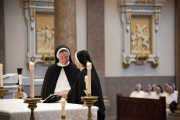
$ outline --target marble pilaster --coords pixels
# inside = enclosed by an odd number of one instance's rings
[[[54,28],[55,34],[54,47],[56,50],[56,47],[60,45],[64,45],[68,46],[71,52],[71,56],[74,62],[74,55],[77,49],[76,34],[76,0],[54,0]]]
[[[4,64],[3,65],[3,75],[5,72],[5,29],[4,14],[4,0],[0,0],[0,63]]]
[[[176,88],[178,91],[178,109],[176,111],[177,115],[178,113],[180,118],[180,10],[179,5],[180,7],[180,2],[179,0],[175,0],[175,61],[176,59],[175,64],[176,73],[175,71],[176,74],[176,82],[177,86]]]
[[[100,78],[101,77],[105,76],[105,42],[104,25],[104,0],[87,0],[87,50],[90,55],[93,62],[96,70]]]

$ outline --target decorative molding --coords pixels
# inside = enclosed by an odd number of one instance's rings
[[[158,56],[158,61],[155,61],[155,57],[160,55],[159,54],[159,31],[158,33],[159,28],[159,24],[161,19],[160,17],[161,13],[161,9],[165,1],[166,0],[119,0],[120,12],[123,29],[123,37],[122,35],[124,50],[123,55],[123,59],[122,64],[123,62],[123,68],[127,68],[130,66],[131,62],[137,62],[137,63],[141,62],[136,59],[138,55],[142,55],[145,54],[148,59],[142,63],[148,62],[146,63],[152,63],[152,68],[156,68],[159,65],[160,59]],[[133,44],[132,41],[132,33],[134,30],[135,34],[141,34],[146,36],[143,36],[141,42],[139,43],[142,47],[139,49],[143,52],[132,52],[131,53]],[[137,25],[133,27],[131,26],[132,22],[137,16],[137,19],[139,15],[139,19],[140,18],[149,20],[149,24],[141,24],[141,22],[137,23],[134,22],[133,25]],[[139,38],[135,37],[133,41],[138,41]],[[127,61],[126,60],[127,55],[130,59],[131,60]],[[147,33],[144,32],[147,31]],[[134,28],[137,27],[136,29]],[[140,45],[135,45],[138,46]]]
[[[40,55],[36,54],[36,48],[37,50],[36,43],[36,29],[34,28],[38,27],[36,25],[36,13],[39,12],[50,14],[48,13],[54,13],[54,0],[22,0],[24,3],[24,8],[25,14],[24,14],[26,21],[27,19],[27,24],[28,28],[27,26],[28,40],[28,49],[26,58],[27,56],[27,63],[30,63],[28,62],[33,61],[35,63],[39,62],[43,62],[42,57],[42,55]]]

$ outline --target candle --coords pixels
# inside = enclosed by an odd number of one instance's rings
[[[88,92],[86,93],[91,94],[91,74],[92,64],[89,62],[87,62],[87,69],[88,73],[87,71],[88,79]]]
[[[66,101],[63,97],[61,100],[62,111],[61,109],[61,116],[65,116],[65,109]]]
[[[30,75],[30,98],[33,99],[34,99],[34,63],[32,62],[29,63]]]
[[[85,77],[86,89],[87,91],[88,89],[88,76],[86,75]]]
[[[20,73],[18,77],[19,79],[19,85],[22,85],[22,75]]]
[[[0,87],[3,87],[3,64],[0,64]]]

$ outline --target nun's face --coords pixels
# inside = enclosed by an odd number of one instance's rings
[[[160,94],[160,89],[158,88],[156,88],[156,93],[159,94]]]
[[[140,85],[136,85],[136,89],[139,93],[140,89]]]
[[[149,86],[147,86],[147,90],[150,94],[151,90],[151,87]]]
[[[166,91],[167,91],[168,85],[166,85],[164,86]]]
[[[168,87],[168,94],[171,94],[172,92],[172,88],[170,87]]]
[[[69,53],[65,51],[66,52],[63,52],[59,53],[59,62],[63,65],[67,65],[67,64],[69,60]]]
[[[153,91],[156,91],[156,85],[153,86]]]

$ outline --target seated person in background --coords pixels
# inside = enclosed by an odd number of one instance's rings
[[[168,89],[168,93],[166,94],[164,94],[166,98],[166,115],[167,117],[170,112],[171,112],[169,108],[169,103],[170,105],[172,101],[175,101],[177,104],[177,97],[174,93],[173,95],[173,90],[172,86],[169,86]]]
[[[165,83],[164,88],[163,94],[167,94],[168,93],[168,89],[169,85],[168,83]]]
[[[78,69],[80,69],[80,71],[77,76],[76,79],[76,80],[73,86],[69,92],[68,95],[65,92],[61,93],[62,97],[66,99],[68,99],[68,103],[83,104],[82,100],[81,102],[81,97],[86,95],[84,91],[86,88],[85,81],[85,77],[87,74],[87,62],[91,62],[92,63],[91,76],[91,87],[92,91],[91,92],[92,96],[98,96],[98,101],[94,103],[94,107],[95,106],[99,107],[99,109],[97,113],[98,115],[98,120],[104,120],[105,118],[105,108],[103,99],[103,95],[102,93],[100,81],[94,66],[92,62],[88,52],[84,50],[76,52],[75,57],[75,63]]]
[[[166,108],[169,108],[169,104],[173,101],[177,102],[177,97],[173,92],[173,88],[174,87],[170,86],[168,88],[168,93],[165,95],[166,99],[166,104],[167,104]]]
[[[156,89],[157,85],[155,84],[152,85],[153,90],[152,91],[156,93]]]
[[[136,83],[136,87],[135,91],[132,92],[130,96],[131,97],[143,98],[143,97],[145,93],[146,92],[142,91],[141,86],[142,85],[138,83],[137,85]]]
[[[175,84],[173,83],[170,84],[173,88],[175,96],[176,94],[178,98],[178,92],[175,87]]]
[[[79,71],[74,63],[72,62],[70,54],[70,51],[68,47],[64,45],[61,45],[57,47],[55,53],[55,64],[50,65],[47,70],[45,75],[43,84],[41,94],[42,100],[43,100],[49,96],[51,94],[59,94],[64,91],[69,92],[69,91],[73,85],[75,81],[75,79]]]
[[[156,92],[154,96],[155,99],[159,99],[159,97],[163,96],[163,94],[162,89],[160,85],[157,85],[156,90]]]
[[[152,87],[149,83],[147,86],[147,91],[144,95],[143,98],[145,98],[154,99],[155,93],[152,91]]]

